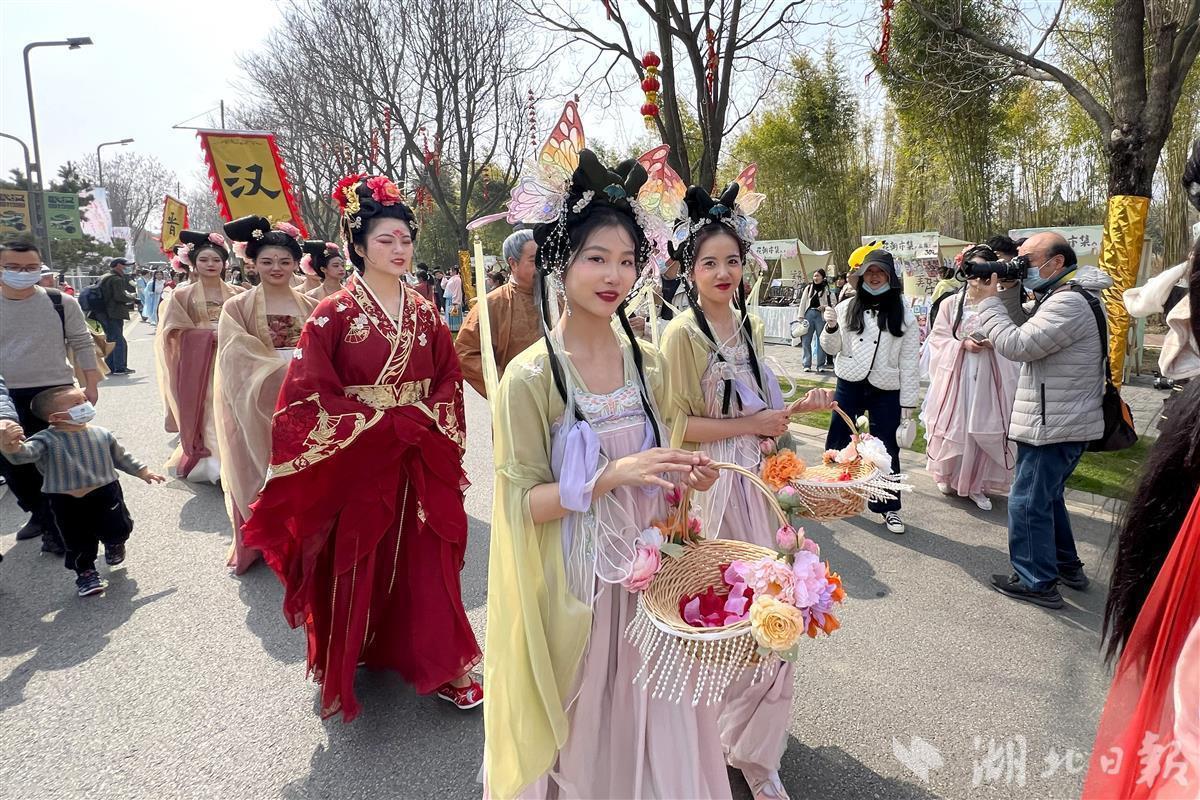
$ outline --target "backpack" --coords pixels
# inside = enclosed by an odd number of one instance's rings
[[[1107,324],[1099,301],[1087,290],[1075,283],[1069,283],[1069,289],[1082,295],[1088,303],[1095,317],[1099,332],[1101,345],[1104,355],[1104,375],[1106,384],[1102,404],[1104,423],[1104,432],[1101,438],[1089,443],[1087,450],[1095,452],[1116,451],[1131,447],[1138,438],[1129,407],[1121,398],[1119,390],[1112,381],[1109,356]]]
[[[65,322],[65,314],[63,306],[62,293],[59,289],[51,288],[46,288],[45,291],[49,298],[59,318],[62,329],[64,340],[66,339]]]
[[[103,313],[105,309],[105,303],[99,281],[83,289],[80,293],[78,298],[78,302],[82,311],[86,313]]]

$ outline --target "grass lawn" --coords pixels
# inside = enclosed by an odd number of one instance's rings
[[[1086,452],[1079,465],[1067,482],[1069,488],[1124,500],[1132,492],[1152,442],[1144,437],[1128,450],[1112,452]],[[791,419],[798,424],[823,430],[829,429],[832,411],[814,411],[793,415]],[[912,450],[923,455],[926,451],[925,428],[918,422],[918,431]],[[793,384],[803,392],[810,388],[829,388],[827,384],[800,378]],[[785,394],[789,392],[789,383],[781,379],[781,385]]]

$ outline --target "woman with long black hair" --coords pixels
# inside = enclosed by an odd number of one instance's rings
[[[651,254],[639,194],[647,179],[645,168],[631,161],[605,169],[590,150],[582,150],[565,187],[545,186],[554,215],[535,226],[537,276],[535,290],[544,328],[542,338],[509,363],[496,393],[494,427],[496,472],[489,571],[484,754],[487,797],[618,797],[629,798],[728,797],[730,793],[717,726],[709,709],[652,697],[651,689],[635,682],[642,656],[624,634],[637,609],[636,554],[649,528],[667,512],[666,494],[680,481],[703,491],[716,479],[704,455],[662,446],[669,439],[660,412],[669,401],[667,366],[655,347],[635,337],[625,310],[626,299]],[[563,311],[556,319],[550,312],[552,296]]]
[[[919,329],[915,317],[904,302],[901,282],[891,254],[881,248],[869,252],[853,273],[859,279],[853,296],[824,311],[825,327],[821,334],[821,348],[834,356],[837,381],[834,400],[852,418],[864,413],[868,414],[870,433],[882,441],[892,457],[892,473],[900,473],[898,431],[902,422],[910,419],[917,404],[919,389]],[[870,501],[870,510],[881,515],[887,530],[895,534],[905,533],[905,527],[900,517],[901,499],[898,494],[885,501]],[[851,433],[840,415],[834,415],[826,439],[826,449],[840,449],[850,442]]]
[[[690,306],[668,324],[662,338],[663,354],[670,369],[672,394],[671,419],[677,438],[721,463],[732,463],[758,474],[764,454],[763,444],[786,434],[790,412],[827,405],[824,390],[817,390],[792,407],[786,407],[777,379],[764,362],[763,322],[746,308],[745,260],[753,243],[751,217],[736,203],[741,187],[734,182],[715,199],[700,187],[690,187],[685,197],[686,215],[680,222],[671,255],[680,262]],[[793,668],[785,664],[772,679],[754,682],[751,668],[730,687],[718,718],[726,762],[742,771],[756,799],[782,800],[788,796],[777,773],[785,746],[793,692]],[[778,524],[764,497],[749,480],[733,472],[723,472],[712,489],[697,499],[705,537],[745,541],[775,549]]]
[[[1200,797],[1200,492],[1200,381],[1190,381],[1171,405],[1158,439],[1147,458],[1141,480],[1127,506],[1119,531],[1103,626],[1106,658],[1118,661],[1109,695],[1097,732],[1091,765],[1082,797],[1086,800]],[[1147,742],[1165,748],[1158,773],[1145,775],[1138,754]],[[1114,761],[1114,748],[1120,748],[1125,758]]]

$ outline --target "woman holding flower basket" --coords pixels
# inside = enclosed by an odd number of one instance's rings
[[[734,182],[717,199],[693,185],[685,197],[686,215],[678,222],[670,253],[681,263],[691,307],[669,323],[662,340],[663,352],[671,371],[673,416],[679,437],[690,447],[702,447],[715,461],[740,466],[752,475],[723,471],[712,489],[697,501],[706,537],[744,541],[775,550],[779,522],[772,510],[772,501],[751,478],[762,471],[764,458],[769,458],[767,480],[777,479],[777,491],[805,467],[790,450],[775,456],[775,441],[787,433],[790,413],[820,407],[826,400],[818,390],[792,406],[786,406],[776,377],[764,362],[763,323],[747,312],[743,268],[757,227],[752,215],[763,198]],[[778,776],[791,708],[793,672],[788,664],[769,680],[754,682],[752,668],[730,689],[719,719],[727,762],[741,770],[759,797],[787,797]]]
[[[669,500],[680,501],[673,480],[703,491],[716,479],[705,455],[662,447],[667,435],[658,412],[670,401],[666,364],[653,346],[636,338],[623,308],[651,250],[646,236],[667,223],[650,219],[662,198],[648,198],[646,169],[632,160],[607,170],[582,144],[581,130],[569,140],[547,143],[541,161],[552,165],[539,194],[551,198],[531,209],[522,205],[522,183],[514,193],[508,219],[535,224],[538,272],[535,292],[544,323],[543,338],[508,364],[498,390],[494,422],[496,475],[489,574],[484,757],[488,797],[653,798],[706,798],[731,796],[713,711],[656,697],[636,680],[642,658],[625,633],[637,610],[638,594],[657,574],[664,538],[689,535],[677,523]],[[555,294],[564,313],[551,324],[548,293]],[[574,105],[569,103],[560,127],[574,129]],[[613,318],[619,319],[624,335],[614,332]]]
[[[834,398],[838,406],[851,418],[868,414],[870,434],[882,442],[891,458],[891,474],[900,475],[899,438],[903,433],[910,445],[916,422],[910,419],[918,401],[920,332],[916,319],[903,300],[902,283],[891,254],[881,249],[870,250],[852,274],[858,278],[855,295],[824,311],[825,326],[821,334],[821,347],[835,358],[835,373],[838,379]],[[885,500],[872,498],[868,505],[870,511],[880,514],[888,532],[903,535],[905,527],[899,515],[901,503],[898,491]],[[848,447],[854,433],[841,415],[835,414],[827,435],[826,446],[831,452]]]
[[[223,307],[218,326],[214,394],[214,413],[221,456],[222,486],[234,532],[227,563],[239,575],[259,560],[259,552],[243,547],[241,527],[249,516],[249,508],[263,485],[271,449],[271,423],[282,383],[297,346],[303,325],[318,302],[291,288],[291,276],[300,257],[299,230],[287,223],[274,228],[265,217],[249,216],[225,224],[225,232],[260,277],[260,284],[228,301]]]
[[[159,385],[166,408],[166,431],[179,434],[179,444],[166,463],[169,474],[189,481],[217,483],[221,470],[214,412],[213,380],[217,339],[217,325],[224,303],[244,291],[225,282],[223,277],[230,257],[223,234],[185,230],[180,232],[180,262],[191,269],[193,279],[165,297],[158,311],[160,320],[155,343]]]

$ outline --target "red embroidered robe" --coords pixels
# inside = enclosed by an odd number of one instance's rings
[[[272,425],[272,452],[268,480],[243,529],[244,545],[258,549],[285,585],[284,613],[292,627],[306,626],[309,670],[322,685],[322,717],[341,711],[346,722],[359,713],[353,685],[357,665],[396,670],[421,693],[430,693],[478,663],[480,652],[461,601],[460,580],[468,530],[462,495],[468,484],[461,462],[465,434],[462,379],[450,332],[432,304],[404,286],[398,325],[390,318],[365,284],[357,277],[343,290],[321,301],[308,320],[283,385]]]

